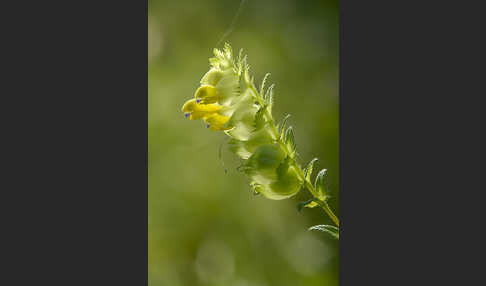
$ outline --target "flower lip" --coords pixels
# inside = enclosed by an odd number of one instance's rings
[[[188,112],[192,112],[194,110],[195,100],[193,99],[186,101],[183,106],[181,110],[181,111],[185,113]]]
[[[203,103],[209,104],[218,102],[219,97],[218,94],[216,87],[215,87],[211,85],[201,85],[196,91],[195,93],[196,103],[198,103],[203,100]]]

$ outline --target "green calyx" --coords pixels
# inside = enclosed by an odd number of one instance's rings
[[[268,144],[257,147],[255,151],[244,164],[243,170],[252,180],[251,184],[254,190],[268,198],[278,200],[288,198],[296,194],[300,189],[302,185],[302,181],[299,177],[298,170],[291,163],[291,159],[281,147],[280,144]]]

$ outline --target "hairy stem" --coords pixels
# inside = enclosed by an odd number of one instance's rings
[[[319,205],[327,214],[336,225],[338,228],[339,226],[339,220],[335,214],[332,211],[326,201],[321,201],[323,200],[318,199],[316,190],[315,189],[313,185],[307,180],[305,182],[306,189],[307,188],[314,198],[314,201],[319,204]]]

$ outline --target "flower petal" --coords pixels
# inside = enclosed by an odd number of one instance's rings
[[[214,86],[208,85],[202,85],[196,90],[195,94],[195,98],[200,100],[201,103],[205,104],[216,103],[219,99],[217,90]]]
[[[225,130],[225,126],[224,128],[225,123],[229,120],[229,117],[228,116],[224,116],[216,113],[214,113],[204,119],[205,122],[210,130],[215,131],[221,130]]]

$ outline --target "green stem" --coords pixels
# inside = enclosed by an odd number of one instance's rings
[[[339,220],[335,214],[332,211],[326,201],[319,199],[318,194],[313,185],[307,180],[305,180],[305,185],[306,187],[314,198],[314,200],[326,213],[336,225],[338,228],[339,226]]]
[[[320,205],[325,211],[333,221],[336,225],[338,228],[339,226],[339,220],[332,211],[327,203],[328,202],[321,202],[324,204],[319,203]]]

